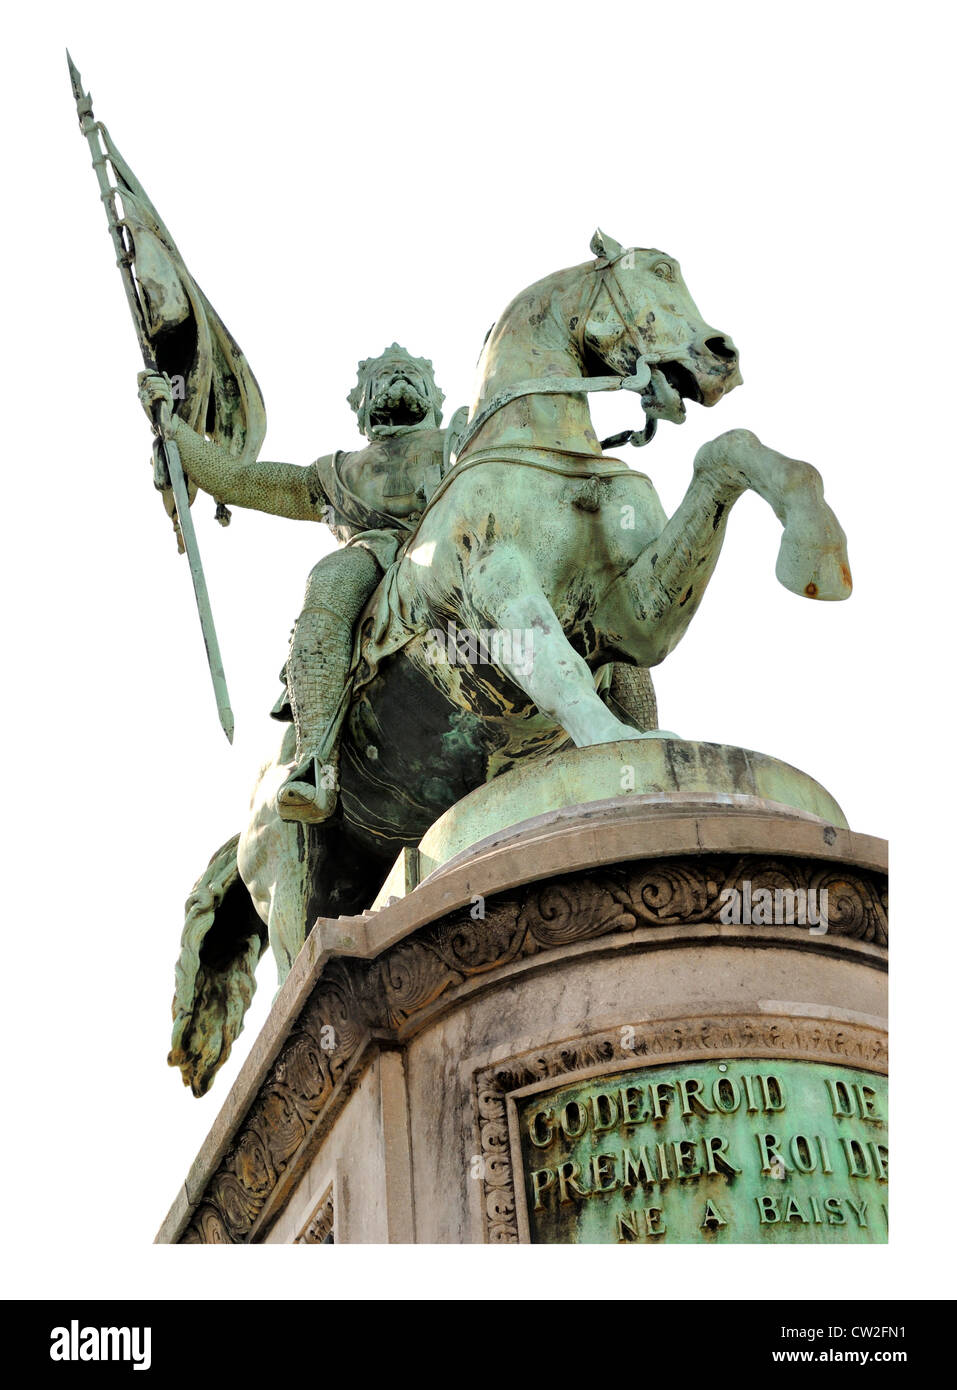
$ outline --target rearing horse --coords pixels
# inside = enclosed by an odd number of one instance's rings
[[[843,531],[823,498],[820,477],[812,467],[767,448],[749,431],[731,430],[698,450],[687,495],[669,520],[648,478],[604,454],[591,423],[588,392],[624,388],[639,393],[647,424],[635,442],[648,443],[659,419],[683,422],[686,398],[710,407],[741,381],[733,341],[703,321],[672,258],[657,250],[623,249],[599,233],[591,245],[596,259],[542,279],[515,298],[491,330],[479,363],[479,388],[454,459],[405,548],[373,597],[362,620],[349,704],[342,723],[340,804],[335,819],[312,828],[280,820],[274,799],[296,754],[291,729],[256,787],[247,831],[219,851],[189,901],[178,974],[171,1059],[197,1094],[205,1092],[242,1025],[265,925],[284,980],[314,918],[359,912],[370,905],[400,849],[417,844],[428,826],[466,793],[528,756],[558,750],[570,739],[577,745],[664,735],[621,721],[598,688],[614,662],[650,668],[663,660],[687,629],[716,565],[732,504],[749,488],[767,499],[784,526],[776,575],[793,592],[819,599],[845,599],[851,588]],[[500,636],[478,661],[443,660],[440,636],[449,631]]]

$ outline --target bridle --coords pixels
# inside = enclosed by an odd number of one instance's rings
[[[585,335],[589,319],[603,288],[607,291],[622,328],[637,351],[636,369],[631,376],[612,375],[587,377],[547,376],[517,383],[496,394],[468,424],[456,444],[454,455],[456,460],[489,420],[506,405],[521,396],[543,394],[572,394],[619,390],[643,393],[651,381],[651,367],[663,360],[673,360],[688,353],[693,341],[659,352],[648,352],[629,320],[629,304],[615,270],[616,263],[630,252],[623,250],[615,257],[600,256],[589,270],[597,272],[594,285],[590,289],[582,311],[577,315],[576,344],[580,361],[584,364],[586,357]],[[637,448],[649,443],[654,436],[658,420],[649,416],[642,431],[626,431],[599,442],[602,448],[614,447],[629,441]]]

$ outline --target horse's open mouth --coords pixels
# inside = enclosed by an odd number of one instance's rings
[[[666,420],[679,425],[686,417],[684,398],[700,402],[701,394],[693,374],[679,363],[673,361],[660,363],[652,368],[648,386],[641,396],[642,406],[649,421]]]
[[[637,432],[624,431],[601,441],[601,448],[611,448],[627,441],[638,447],[648,444],[654,437],[659,419],[682,424],[686,418],[685,399],[700,404],[708,404],[695,375],[689,368],[676,361],[665,361],[651,367],[648,385],[641,393],[640,399],[645,415],[645,427]]]
[[[697,380],[692,372],[682,364],[676,361],[660,363],[658,369],[675,392],[682,398],[701,404],[702,400],[702,393]]]

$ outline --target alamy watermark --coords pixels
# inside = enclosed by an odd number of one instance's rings
[[[76,1318],[68,1326],[55,1326],[51,1332],[50,1358],[55,1361],[87,1362],[118,1361],[132,1362],[134,1372],[151,1368],[151,1327],[109,1327],[81,1326]]]
[[[723,924],[746,925],[792,925],[807,926],[811,935],[822,935],[828,932],[828,889],[818,889],[753,887],[752,882],[746,879],[738,886],[725,887],[721,892],[719,919]]]
[[[465,665],[473,667],[485,664],[516,671],[526,677],[532,673],[534,656],[534,629],[501,628],[474,630],[459,627],[453,620],[445,630],[438,628],[430,629],[426,634],[426,659],[430,665]]]

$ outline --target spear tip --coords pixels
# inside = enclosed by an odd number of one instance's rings
[[[82,87],[82,82],[80,74],[73,61],[68,48],[66,53],[74,97],[78,100],[84,95]]]

